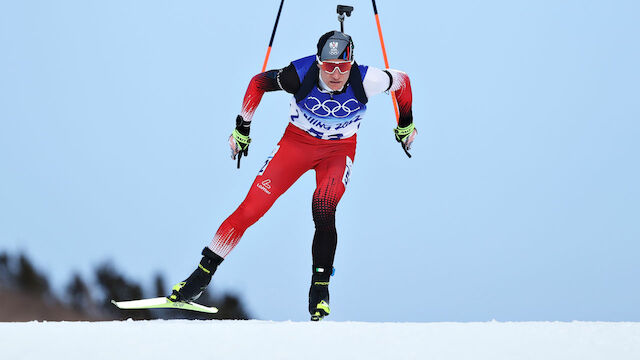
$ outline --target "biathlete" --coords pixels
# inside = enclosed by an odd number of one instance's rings
[[[395,91],[399,107],[399,122],[394,131],[396,140],[409,150],[417,133],[412,120],[412,95],[409,77],[403,72],[390,69],[380,69],[355,63],[353,53],[354,45],[351,36],[338,31],[329,31],[318,40],[316,54],[293,61],[285,68],[263,72],[254,76],[250,82],[242,103],[242,109],[236,120],[236,127],[229,139],[232,158],[248,154],[250,128],[252,117],[265,92],[284,90],[293,95],[290,104],[290,121],[281,139],[258,173],[244,201],[219,227],[212,241],[202,252],[203,257],[195,271],[185,280],[175,285],[168,298],[173,301],[194,301],[205,290],[217,268],[237,244],[246,230],[263,216],[273,204],[301,175],[313,168],[316,172],[316,187],[312,201],[312,212],[315,229],[312,246],[312,271],[308,305],[312,320],[319,320],[330,314],[329,301],[329,281],[332,274],[337,241],[335,222],[336,208],[348,184],[356,149],[357,132],[363,119],[368,99],[374,95],[387,91]]]

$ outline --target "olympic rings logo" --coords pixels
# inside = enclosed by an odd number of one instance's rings
[[[355,99],[350,99],[343,103],[332,99],[325,100],[324,102],[320,102],[320,100],[311,96],[305,100],[304,106],[314,114],[320,117],[326,117],[330,115],[336,118],[342,118],[347,117],[361,108],[359,105],[357,107],[353,108],[348,105],[352,102],[357,105],[359,102]]]

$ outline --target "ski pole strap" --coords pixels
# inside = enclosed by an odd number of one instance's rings
[[[248,149],[251,139],[248,135],[242,134],[236,127],[232,133],[232,135],[236,144],[239,149],[237,156],[238,156],[237,161],[237,168],[240,169],[240,162],[243,155],[246,156],[248,155]]]
[[[396,140],[399,142],[404,142],[404,141],[415,129],[415,125],[412,123],[405,127],[401,127],[399,126],[394,129],[394,132],[396,136]]]
[[[241,151],[245,150],[249,145],[251,141],[250,137],[247,135],[243,135],[236,129],[235,128],[232,134],[237,144]]]
[[[397,142],[399,142],[402,148],[406,155],[410,158],[412,157],[407,148],[407,146],[405,142],[407,139],[415,129],[415,125],[412,123],[405,127],[401,127],[399,126],[394,129],[394,131]]]

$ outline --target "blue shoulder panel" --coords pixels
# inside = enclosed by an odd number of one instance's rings
[[[358,66],[360,71],[361,77],[361,79],[363,82],[368,69],[368,66],[364,65],[360,65]]]
[[[303,80],[305,75],[309,69],[316,59],[316,55],[311,55],[297,60],[291,61],[294,66],[297,72],[298,77],[301,83],[302,83]]]

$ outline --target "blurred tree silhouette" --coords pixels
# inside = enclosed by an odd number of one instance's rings
[[[198,303],[219,308],[219,314],[208,314],[176,309],[132,310],[125,311],[117,308],[109,301],[113,300],[119,301],[145,298],[141,285],[126,279],[109,261],[98,266],[95,270],[96,287],[86,282],[78,272],[74,273],[61,294],[65,302],[60,302],[52,291],[45,275],[39,272],[26,255],[12,256],[6,252],[0,252],[0,287],[5,291],[0,292],[5,299],[11,299],[16,304],[11,308],[23,312],[18,321],[30,320],[71,319],[75,320],[139,319],[250,319],[238,296],[227,294],[212,297],[207,291],[198,299]],[[166,296],[171,292],[166,286],[162,274],[158,273],[153,278],[152,296]],[[28,309],[24,306],[27,302],[31,303]],[[2,312],[0,312],[0,321],[3,321]],[[94,296],[99,293],[99,297]]]
[[[0,286],[8,287],[12,285],[13,275],[11,271],[9,261],[9,256],[5,251],[0,254]]]
[[[18,288],[37,297],[43,297],[49,293],[49,285],[47,280],[43,275],[39,274],[31,263],[24,254],[20,254],[18,261],[18,270],[15,278]]]
[[[93,307],[93,301],[91,297],[89,288],[78,273],[74,273],[74,274],[70,282],[66,288],[67,302],[75,309],[84,312],[86,312]]]
[[[142,289],[140,285],[127,281],[122,275],[118,273],[110,263],[105,263],[96,268],[96,277],[99,285],[104,293],[103,308],[107,311],[122,319],[127,319],[129,318],[141,320],[151,319],[151,313],[147,310],[118,310],[114,305],[109,302],[112,300],[119,301],[143,298]]]
[[[157,297],[170,295],[167,289],[164,284],[164,279],[162,275],[163,274],[157,273],[154,278],[154,284],[155,296]]]
[[[249,315],[244,308],[240,300],[237,296],[229,294],[224,294],[221,300],[214,301],[219,309],[220,310],[216,317],[216,318],[221,319],[238,319],[245,320],[249,319]]]

